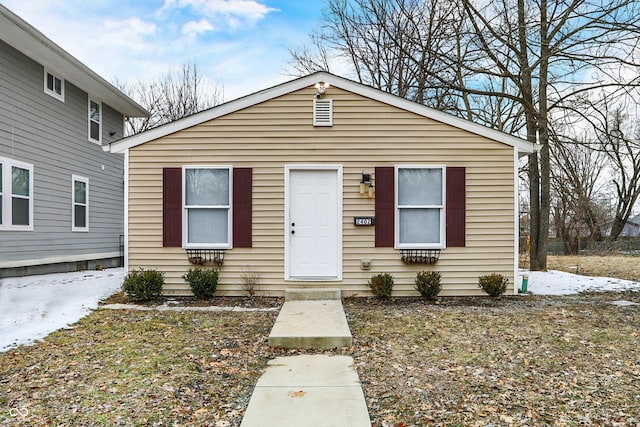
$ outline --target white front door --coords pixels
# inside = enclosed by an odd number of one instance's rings
[[[307,280],[338,280],[342,277],[341,262],[341,176],[339,167],[316,169],[309,167],[299,169],[287,168],[288,184],[287,223],[285,227],[287,250],[287,278]]]

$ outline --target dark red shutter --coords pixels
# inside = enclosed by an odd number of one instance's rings
[[[233,247],[252,247],[252,168],[233,168]]]
[[[182,168],[163,168],[163,247],[182,247]]]
[[[394,220],[395,210],[395,198],[394,193],[395,189],[394,180],[394,167],[376,167],[374,176],[375,180],[375,247],[394,247],[394,232],[395,224]]]
[[[447,167],[446,172],[446,233],[447,247],[465,247],[465,241],[466,227],[465,223],[466,209],[465,167]]]

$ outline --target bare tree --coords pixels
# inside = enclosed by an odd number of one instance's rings
[[[490,0],[475,3],[470,0],[353,0],[328,0],[323,36],[319,38],[329,49],[349,58],[360,81],[399,95],[523,137],[541,145],[540,153],[530,155],[528,164],[531,214],[531,269],[545,270],[551,207],[551,167],[550,136],[553,131],[553,120],[565,110],[573,111],[584,120],[589,120],[593,110],[577,109],[580,99],[596,91],[605,95],[595,109],[617,97],[629,87],[640,85],[640,57],[638,45],[640,38],[640,3],[634,0]]]
[[[615,212],[609,236],[610,240],[616,240],[623,230],[625,225],[631,214],[635,205],[640,198],[640,126],[636,120],[631,120],[621,107],[617,107],[612,113],[605,110],[607,130],[597,136],[608,159],[613,187],[615,189],[616,203]]]
[[[183,64],[179,71],[170,70],[156,81],[139,81],[131,86],[118,82],[114,84],[148,110],[151,116],[147,118],[126,118],[127,135],[136,134],[215,106],[221,102],[221,96],[218,87],[206,82],[198,72],[197,65],[189,62]]]
[[[608,220],[606,210],[601,207],[602,187],[604,183],[604,173],[606,165],[606,155],[599,148],[598,144],[594,142],[588,143],[586,134],[581,140],[552,144],[551,169],[552,201],[552,214],[557,234],[564,244],[564,254],[573,254],[578,252],[580,238],[588,232],[587,239],[592,242],[599,242],[603,240],[602,225]]]

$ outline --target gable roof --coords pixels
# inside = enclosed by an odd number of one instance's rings
[[[149,112],[52,41],[39,31],[4,6],[0,4],[0,39],[6,43],[42,65],[60,73],[63,78],[88,93],[96,97],[124,115],[130,117],[149,117]]]
[[[637,225],[640,225],[640,214],[634,216],[630,218],[629,218],[627,222],[629,222],[633,223]]]
[[[120,140],[110,144],[110,152],[123,152],[128,149],[202,123],[304,88],[310,87],[319,82],[329,83],[333,87],[337,87],[362,96],[447,124],[516,148],[521,156],[538,151],[539,146],[530,142],[513,136],[463,119],[403,98],[390,94],[351,80],[325,72],[316,72],[220,105],[132,136]]]

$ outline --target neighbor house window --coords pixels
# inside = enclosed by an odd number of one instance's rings
[[[395,224],[396,247],[400,249],[436,249],[444,247],[445,225],[445,166],[396,166],[396,207]]]
[[[33,230],[33,165],[4,158],[0,158],[0,229],[9,230]]]
[[[52,96],[64,102],[64,80],[49,70],[45,69],[44,74],[44,90],[47,94]]]
[[[184,247],[189,248],[200,248],[223,249],[231,247],[231,196],[232,192],[231,167],[225,166],[191,166],[183,168],[183,180],[184,188],[183,195]]]
[[[90,98],[89,97],[88,112],[88,124],[89,140],[97,143],[101,143],[102,125],[102,112],[101,103]]]
[[[88,178],[72,175],[72,231],[89,231],[89,182]]]

